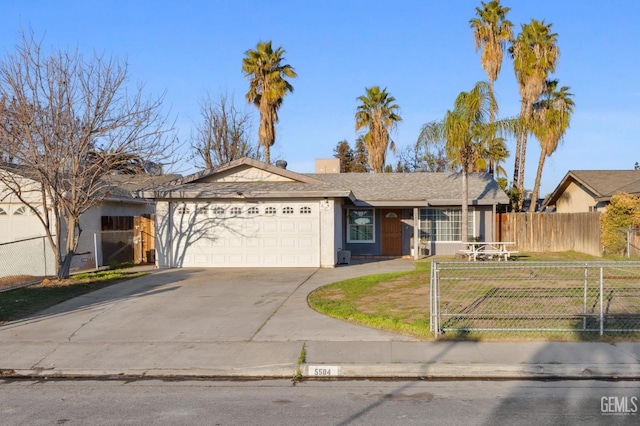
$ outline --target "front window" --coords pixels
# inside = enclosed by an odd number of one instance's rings
[[[348,231],[347,242],[367,243],[371,243],[375,242],[374,233],[374,209],[350,209],[348,212]]]
[[[427,209],[420,209],[420,238],[429,241],[454,242],[461,241],[462,216],[462,212],[460,208],[429,208]],[[468,210],[468,234],[469,238],[474,237],[474,214],[472,209]]]

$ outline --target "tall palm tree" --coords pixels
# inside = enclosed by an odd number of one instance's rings
[[[481,2],[482,7],[476,7],[476,13],[477,17],[470,20],[470,26],[473,30],[476,52],[482,48],[481,61],[481,65],[488,77],[491,91],[494,94],[494,83],[497,79],[501,69],[501,65],[503,61],[503,52],[506,48],[506,44],[512,40],[512,31],[513,25],[510,21],[506,19],[506,15],[510,10],[510,8],[501,6],[499,0],[493,0],[488,3]],[[488,171],[493,175],[495,166],[494,161],[489,158]],[[496,111],[490,111],[490,124],[495,122]],[[492,148],[487,145],[487,149]]]
[[[399,106],[395,103],[396,99],[379,86],[374,86],[366,89],[366,94],[357,98],[361,103],[357,108],[355,117],[356,121],[356,131],[366,127],[368,130],[364,137],[365,145],[368,152],[368,158],[369,164],[374,173],[383,173],[386,157],[386,153],[389,148],[395,153],[395,145],[390,138],[390,132],[402,119],[398,114]]]
[[[556,150],[566,131],[570,125],[570,121],[575,105],[572,99],[573,94],[568,92],[569,87],[563,86],[558,89],[558,80],[546,80],[545,89],[540,99],[533,105],[532,132],[540,142],[541,150],[530,208],[530,211],[535,211],[538,197],[542,173],[546,156],[550,157]]]
[[[522,125],[517,138],[516,147],[513,185],[521,195],[524,191],[524,181],[527,135],[530,129],[530,120],[533,103],[539,98],[545,87],[545,82],[549,73],[553,73],[559,56],[559,50],[557,46],[557,34],[551,32],[551,24],[546,24],[542,21],[532,19],[530,23],[522,25],[522,31],[516,38],[509,50],[513,60],[516,77],[522,101],[521,106],[520,119]],[[515,209],[521,210],[523,201],[521,196]]]
[[[284,98],[289,92],[293,92],[293,87],[285,78],[294,78],[298,76],[290,64],[283,64],[285,51],[281,46],[273,50],[271,41],[266,42],[259,42],[255,50],[246,50],[242,63],[243,74],[250,79],[250,86],[245,98],[257,107],[260,113],[259,136],[259,144],[263,146],[265,151],[265,162],[270,164],[270,147],[274,145],[276,137],[275,125],[278,121],[278,110],[282,104]]]
[[[492,110],[497,111],[497,105],[489,84],[482,81],[477,83],[470,92],[461,92],[456,99],[453,110],[448,110],[443,120],[439,122],[432,122],[425,125],[422,129],[420,139],[426,141],[433,141],[444,140],[447,156],[455,167],[458,166],[461,174],[463,199],[462,198],[461,239],[463,244],[468,241],[468,172],[474,168],[474,162],[478,157],[475,152],[482,149],[487,127],[494,127],[487,122]]]

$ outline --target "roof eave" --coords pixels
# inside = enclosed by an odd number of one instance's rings
[[[223,193],[211,191],[176,190],[166,191],[159,190],[152,192],[143,192],[142,198],[152,198],[157,200],[186,199],[204,198],[209,199],[259,199],[282,198],[348,198],[352,199],[354,195],[349,191],[340,190],[324,191],[320,190],[306,191],[258,191],[254,192],[250,191],[238,191],[234,193],[228,192]]]

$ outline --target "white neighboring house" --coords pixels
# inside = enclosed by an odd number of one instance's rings
[[[245,158],[194,174],[140,194],[156,200],[156,262],[159,267],[332,267],[342,262],[346,252],[355,257],[418,257],[437,254],[455,254],[460,249],[461,202],[462,198],[460,175],[451,173],[324,173],[328,170],[339,171],[339,165],[327,165],[333,160],[317,160],[317,174],[301,174],[251,159]],[[469,174],[469,236],[482,241],[495,241],[494,223],[497,205],[510,202],[506,195],[489,174]]]
[[[72,260],[71,272],[109,264],[108,252],[118,251],[117,246],[133,243],[131,236],[124,236],[126,241],[121,241],[125,231],[133,231],[134,217],[153,217],[156,208],[152,201],[134,197],[134,191],[176,178],[176,175],[151,176],[113,175],[109,178],[117,183],[109,196],[83,214],[80,219],[80,225],[82,232],[76,254]],[[57,260],[47,239],[44,227],[36,215],[0,182],[0,277],[12,275],[27,275],[42,276],[55,274],[55,264]],[[29,185],[36,185],[35,181],[23,176],[15,176],[20,182],[21,188],[26,188],[27,200],[41,210],[38,192],[28,192]],[[111,241],[109,234],[118,234],[119,230],[121,235]],[[12,173],[3,168],[2,173]],[[62,233],[66,235],[63,228]]]

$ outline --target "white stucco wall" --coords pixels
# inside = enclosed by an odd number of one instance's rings
[[[156,201],[156,266],[160,268],[168,268],[173,266],[171,262],[172,232],[172,223],[170,213],[171,213],[170,204],[168,201]]]
[[[337,242],[335,229],[336,214],[336,210],[340,210],[340,204],[335,202],[333,199],[320,200],[320,266],[324,268],[333,268],[337,262]]]

